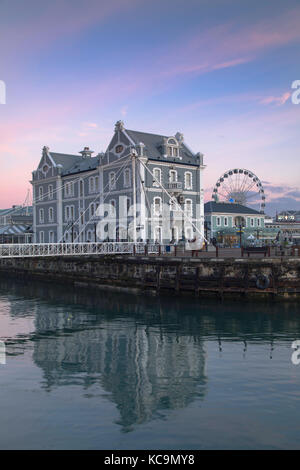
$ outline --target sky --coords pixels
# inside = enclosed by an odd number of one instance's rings
[[[115,122],[121,119],[125,124],[125,128],[168,135],[181,131],[189,147],[204,154],[205,165],[204,180],[206,200],[210,199],[212,190],[218,178],[230,168],[246,168],[255,173],[263,183],[267,197],[266,212],[272,214],[277,210],[300,209],[300,105],[292,104],[292,82],[300,79],[300,0],[109,0],[53,0],[49,2],[37,0],[0,0],[0,80],[6,83],[6,104],[0,104],[0,208],[23,203],[30,185],[31,173],[38,165],[43,146],[50,146],[50,151],[76,154],[87,145],[97,153],[105,150],[113,134]]]

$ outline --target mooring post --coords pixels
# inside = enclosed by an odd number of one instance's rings
[[[216,244],[216,258],[218,258],[218,254],[219,250],[218,251],[218,247]]]

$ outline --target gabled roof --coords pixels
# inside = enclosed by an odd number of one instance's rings
[[[239,214],[256,215],[262,215],[259,211],[243,205],[235,203],[226,203],[220,202],[210,201],[204,204],[204,210],[206,214],[211,213]]]
[[[163,144],[164,140],[170,138],[171,136],[160,135],[126,129],[125,131],[137,145],[141,143],[145,144],[147,155],[149,159],[156,160],[161,160],[162,154],[159,149],[159,146]],[[182,141],[180,151],[180,156],[182,156],[185,163],[196,164],[195,157],[193,153],[187,147]],[[168,157],[168,161],[172,161],[180,163],[179,159],[175,157]]]

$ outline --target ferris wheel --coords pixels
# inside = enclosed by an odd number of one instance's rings
[[[212,198],[217,202],[227,202],[238,203],[242,205],[247,205],[252,202],[260,205],[260,212],[264,214],[265,204],[265,195],[262,183],[256,175],[251,171],[244,169],[232,169],[225,172],[218,180],[213,190]]]

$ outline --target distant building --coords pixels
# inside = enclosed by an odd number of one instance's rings
[[[19,206],[15,205],[8,209],[0,209],[0,243],[31,243],[33,238],[33,210],[32,206]]]
[[[35,242],[42,243],[63,241],[68,242],[76,241],[87,242],[108,240],[112,241],[143,240],[157,240],[161,242],[168,242],[172,239],[177,240],[184,236],[189,239],[194,238],[196,228],[202,235],[204,231],[203,170],[203,154],[193,153],[186,144],[182,134],[178,133],[174,136],[159,135],[125,129],[123,122],[119,121],[115,124],[115,131],[106,152],[92,158],[93,151],[86,147],[79,155],[63,154],[50,151],[49,147],[44,147],[41,160],[36,170],[32,174],[33,198],[34,202],[33,219]],[[100,236],[97,230],[97,224],[105,213],[104,204],[109,204],[118,222],[115,230],[112,234],[104,233]],[[140,204],[139,219],[136,228],[136,234],[129,234],[129,226],[133,218],[133,212],[128,212],[134,201],[134,193],[136,197],[136,203]],[[189,218],[182,224],[177,223],[178,205]],[[167,189],[172,196],[172,202],[163,190],[160,185]],[[134,165],[130,156],[134,151],[137,157]],[[121,217],[124,211],[129,215],[123,222]],[[170,221],[165,230],[163,225],[166,219]],[[167,206],[167,212],[163,213]]]
[[[240,229],[242,232],[242,240],[246,240],[247,237],[251,235],[258,239],[260,239],[265,227],[265,216],[260,212],[251,208],[235,203],[230,203],[210,201],[204,204],[205,224],[207,234],[207,238],[214,239],[219,243],[230,246],[234,246],[240,244]]]
[[[300,211],[292,210],[286,210],[288,211],[283,211],[276,215],[276,221],[279,222],[300,222]]]

